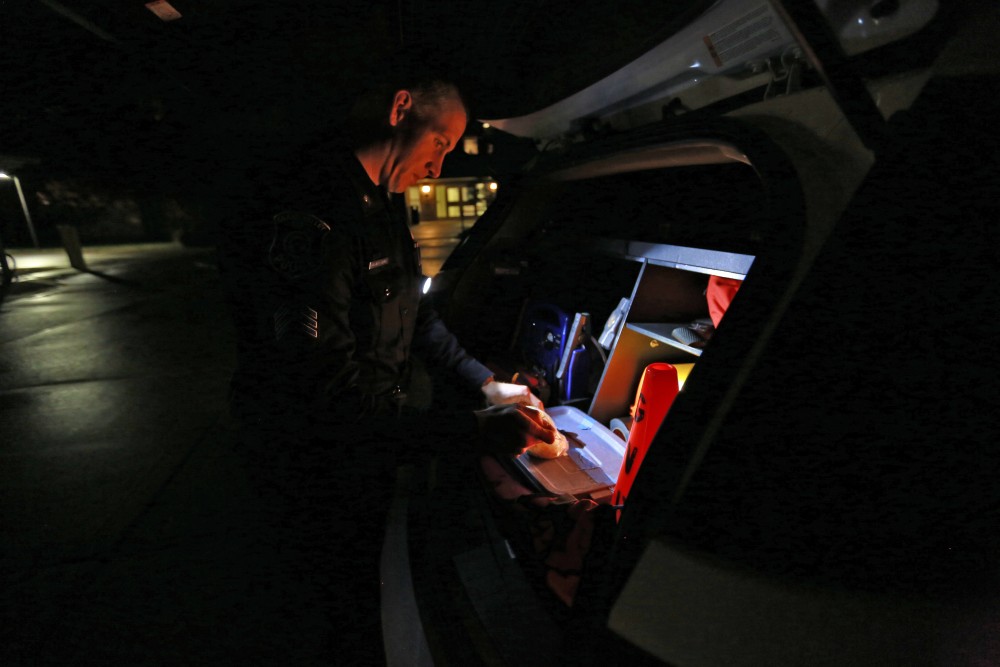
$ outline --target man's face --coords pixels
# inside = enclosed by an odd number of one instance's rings
[[[464,133],[467,121],[467,114],[461,102],[456,98],[445,98],[439,105],[436,112],[421,120],[412,115],[396,127],[396,136],[393,140],[386,183],[390,192],[400,193],[424,178],[438,178],[445,155],[455,148]]]

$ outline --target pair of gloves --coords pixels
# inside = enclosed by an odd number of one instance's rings
[[[539,441],[553,443],[557,431],[542,419],[543,404],[526,386],[512,383],[499,382],[490,377],[481,387],[487,404],[486,408],[475,412],[481,439],[485,451],[490,454],[515,456]]]

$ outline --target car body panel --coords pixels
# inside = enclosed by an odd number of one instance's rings
[[[741,2],[717,2],[680,31],[624,67],[565,99],[530,114],[513,118],[488,120],[491,124],[511,134],[547,140],[574,132],[594,123],[611,123],[619,130],[635,125],[628,111],[654,103],[662,105],[685,95],[685,108],[695,109],[767,84],[788,75],[786,70],[803,58],[802,48],[779,12],[770,3],[749,0]],[[889,15],[882,15],[868,2],[836,2],[824,0],[816,3],[847,54],[856,55],[902,39],[918,31],[933,19],[938,9],[936,0],[903,0]]]
[[[592,221],[584,215],[560,227],[559,206],[597,209],[630,174],[648,198],[676,198],[671,172],[696,175],[696,168],[747,167],[758,179],[756,204],[773,224],[755,228],[754,260],[738,297],[673,404],[623,510],[614,545],[594,583],[608,605],[585,611],[603,617],[614,636],[643,651],[634,664],[989,664],[999,659],[991,631],[998,617],[992,568],[1000,552],[992,536],[995,461],[981,343],[997,338],[995,319],[975,312],[999,303],[988,270],[997,247],[990,195],[997,134],[990,105],[976,100],[996,72],[973,52],[976,77],[954,63],[913,67],[863,81],[880,119],[874,134],[862,127],[834,78],[712,109],[725,94],[688,113],[664,117],[661,104],[689,85],[667,66],[662,90],[622,75],[607,86],[625,85],[627,102],[617,107],[596,88],[546,112],[500,124],[550,145],[523,177],[503,183],[497,210],[487,212],[443,274],[452,322],[473,321],[468,333],[502,325],[517,315],[500,307],[517,284],[492,272],[503,262],[521,272],[524,292],[574,270],[601,276],[605,270],[584,243]],[[895,40],[918,34],[938,13],[937,3],[912,3],[897,23],[878,26]],[[920,323],[939,315],[967,325],[950,335],[960,348],[940,344]],[[869,31],[867,48],[849,47],[854,35],[843,24],[840,37],[849,57],[877,56],[887,44]],[[752,184],[723,176],[713,191],[720,205]],[[854,18],[871,7],[822,2],[824,16]],[[965,23],[997,26],[997,9],[978,7],[984,18]],[[632,217],[617,221],[625,241],[639,232]],[[953,54],[968,37],[953,31],[942,52]],[[692,53],[681,48],[674,63],[691,63]],[[821,67],[812,49],[803,48],[805,61]],[[592,117],[604,124],[587,128],[580,120]],[[555,236],[531,235],[535,224]],[[738,91],[728,80],[715,90]],[[639,251],[643,268],[656,263]]]

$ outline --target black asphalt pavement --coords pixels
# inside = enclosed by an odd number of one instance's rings
[[[212,250],[162,244],[86,252],[89,272],[64,267],[66,255],[52,254],[56,265],[28,268],[0,312],[0,665],[291,665],[334,664],[323,645],[328,623],[310,600],[311,590],[288,564],[267,505],[251,491],[226,410],[226,386],[234,361],[233,340]],[[15,253],[26,267],[32,253]]]

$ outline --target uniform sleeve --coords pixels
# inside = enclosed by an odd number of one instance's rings
[[[352,410],[360,395],[358,387],[359,366],[355,358],[356,341],[350,325],[353,292],[358,264],[359,242],[349,227],[334,222],[331,226],[315,217],[299,214],[282,214],[275,217],[275,235],[269,256],[272,266],[284,277],[285,293],[278,303],[273,317],[275,342],[283,357],[288,377],[283,381],[296,383],[295,393],[304,396],[322,410]]]
[[[430,360],[454,371],[472,387],[479,388],[486,379],[492,376],[493,372],[465,351],[457,339],[446,327],[427,299],[422,297],[419,304],[417,321],[414,339],[414,349]]]

